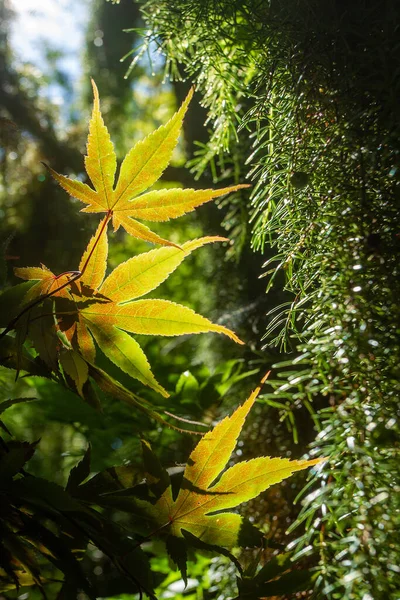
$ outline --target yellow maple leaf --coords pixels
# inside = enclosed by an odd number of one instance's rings
[[[87,205],[82,212],[105,212],[112,216],[112,220],[115,232],[121,225],[131,236],[150,242],[175,246],[175,244],[158,236],[137,219],[160,222],[175,218],[193,210],[198,206],[215,198],[249,186],[244,184],[236,185],[217,190],[171,189],[160,190],[143,193],[158,180],[169,163],[181,130],[184,116],[193,94],[192,88],[180,108],[168,122],[137,143],[127,154],[121,165],[118,179],[114,188],[115,177],[117,168],[117,159],[109,133],[101,115],[98,91],[93,80],[94,104],[89,127],[89,132],[85,162],[86,171],[95,189],[80,181],[70,179],[48,167],[54,178],[69,194]]]
[[[170,395],[155,379],[146,356],[138,343],[130,334],[171,336],[212,332],[224,334],[238,343],[243,343],[229,328],[214,323],[185,306],[162,299],[141,299],[161,284],[182,262],[190,253],[206,244],[227,240],[218,236],[201,238],[184,243],[181,248],[171,246],[158,248],[131,258],[118,266],[105,278],[108,250],[107,226],[109,219],[108,214],[100,223],[82,256],[79,267],[80,277],[62,290],[62,296],[55,287],[51,292],[55,299],[56,330],[58,335],[66,336],[66,344],[70,350],[75,349],[90,364],[94,364],[96,353],[95,341],[107,357],[125,372],[165,396]],[[57,359],[51,340],[52,331],[55,327],[53,317],[39,318],[35,331],[35,347],[46,363],[52,366]],[[62,366],[75,381],[81,394],[84,380],[88,373],[74,353],[63,352]],[[15,274],[25,279],[38,279],[42,274],[42,269],[29,267],[15,270]],[[46,269],[45,274],[51,284],[56,276]],[[37,284],[28,291],[30,295]]]

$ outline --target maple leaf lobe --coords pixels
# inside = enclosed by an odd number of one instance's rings
[[[111,210],[115,204],[113,187],[117,164],[116,154],[107,128],[104,123],[100,110],[100,104],[98,90],[93,78],[91,81],[94,95],[94,101],[92,115],[89,125],[89,132],[87,146],[87,154],[85,158],[85,167],[88,175],[100,198],[104,199],[103,204],[105,209]]]

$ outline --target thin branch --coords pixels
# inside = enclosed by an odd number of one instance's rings
[[[112,215],[112,211],[110,209],[106,216],[102,227],[83,267],[81,271],[78,270],[74,271],[67,271],[56,276],[55,277],[56,280],[63,276],[63,275],[74,274],[71,279],[52,291],[42,295],[37,298],[24,307],[17,316],[13,318],[4,330],[0,334],[0,340],[10,331],[14,328],[16,324],[24,314],[30,310],[35,306],[41,303],[48,298],[55,295],[57,293],[74,282],[81,278],[84,273],[96,247]]]

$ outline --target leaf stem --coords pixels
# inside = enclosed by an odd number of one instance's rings
[[[207,424],[199,422],[199,421],[192,420],[182,417],[175,415],[174,414],[164,410],[164,414],[171,417],[175,419],[186,423],[195,425],[206,428],[210,428]],[[199,432],[193,432],[202,435],[204,435]]]

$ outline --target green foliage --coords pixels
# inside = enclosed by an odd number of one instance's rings
[[[239,597],[245,600],[256,600],[261,597],[264,598],[281,596],[287,593],[293,593],[313,588],[315,576],[308,570],[295,570],[287,572],[291,565],[290,553],[277,555],[255,574],[253,572],[254,568],[252,564],[238,581]]]
[[[187,583],[187,546],[220,553],[230,558],[242,574],[241,565],[224,547],[261,545],[262,535],[251,524],[246,525],[239,515],[229,513],[207,516],[210,511],[232,507],[258,494],[272,484],[290,476],[293,472],[318,464],[321,460],[301,461],[265,457],[237,465],[224,473],[220,481],[210,488],[210,484],[228,460],[247,415],[259,392],[259,387],[241,408],[219,424],[202,439],[192,453],[185,471],[170,475],[161,465],[147,442],[142,442],[144,465],[143,470],[131,465],[110,468],[88,479],[91,471],[90,446],[82,459],[70,472],[65,488],[47,480],[30,475],[24,469],[38,445],[0,438],[0,498],[2,502],[0,521],[1,538],[0,591],[36,585],[46,598],[44,587],[49,581],[59,581],[58,571],[65,576],[60,594],[75,595],[82,589],[90,598],[97,598],[96,584],[76,559],[83,554],[89,541],[110,558],[123,575],[140,591],[144,591],[149,598],[155,598],[148,557],[139,546],[154,536],[166,536],[166,549]],[[269,564],[268,577],[263,567],[253,580],[249,575],[239,586],[245,586],[245,597],[256,599],[270,588],[264,583],[289,567],[288,560],[276,561]],[[309,582],[309,573],[294,573],[283,575],[270,589],[292,590],[303,589]],[[131,515],[129,535],[124,527],[108,519],[103,509],[116,508]],[[0,414],[8,408],[26,400],[18,399],[0,403]],[[10,437],[12,435],[0,420],[0,425]]]
[[[80,412],[78,425],[91,427],[104,395],[119,400],[139,410],[144,415],[179,432],[186,431],[166,422],[159,409],[144,398],[140,398],[101,367],[95,353],[94,339],[103,353],[125,372],[165,397],[170,394],[155,380],[145,356],[138,343],[126,333],[176,335],[214,331],[243,344],[233,332],[198,315],[192,309],[163,299],[136,300],[161,284],[191,252],[203,245],[226,238],[204,237],[178,245],[165,240],[130,218],[139,216],[161,222],[176,217],[215,197],[246,186],[237,185],[219,190],[169,190],[139,195],[161,175],[173,151],[192,92],[171,120],[135,146],[123,161],[115,189],[116,155],[101,116],[96,85],[85,166],[95,189],[79,180],[72,180],[51,171],[62,186],[88,205],[85,212],[107,212],[80,259],[79,269],[57,275],[46,267],[17,267],[14,274],[27,281],[7,289],[0,295],[1,320],[0,349],[1,367],[29,376],[22,388],[29,388],[30,377],[47,378],[43,386],[36,384],[36,391],[60,396],[49,401],[65,405],[56,418],[74,419],[76,408],[64,390],[72,392],[87,403],[87,412]],[[233,512],[226,512],[296,472],[319,463],[321,459],[291,461],[287,458],[260,457],[234,466],[223,473],[249,410],[257,398],[259,387],[236,412],[209,431],[190,454],[188,466],[170,474],[163,468],[147,442],[143,442],[144,469],[135,464],[135,455],[125,465],[107,467],[91,477],[91,446],[69,472],[67,480],[58,482],[29,472],[40,442],[18,442],[6,422],[0,421],[3,434],[0,440],[0,590],[19,594],[19,587],[36,587],[43,597],[74,598],[82,591],[91,599],[104,592],[101,585],[81,560],[89,543],[105,556],[126,581],[130,592],[155,598],[156,582],[149,564],[149,553],[158,552],[152,538],[167,532],[166,549],[187,580],[188,547],[220,554],[230,559],[241,574],[241,564],[230,551],[233,547],[262,545],[264,535]],[[140,239],[165,244],[162,248],[142,253],[120,264],[106,277],[108,250],[107,224],[112,220]],[[229,360],[206,383],[221,398],[233,384],[255,372],[243,372],[240,361]],[[183,395],[186,404],[194,403],[206,386],[191,373],[184,373],[176,382],[176,396]],[[31,393],[0,402],[0,411],[19,411],[21,405],[34,403]],[[252,589],[252,598],[265,591],[251,582],[252,576],[246,576],[246,585]],[[293,589],[292,577],[285,573],[279,580],[285,590]],[[151,552],[142,550],[151,540]],[[223,510],[223,514],[208,514]]]
[[[83,459],[71,472],[65,489],[52,482],[27,474],[24,467],[35,451],[36,444],[11,440],[6,442],[1,438],[0,463],[0,497],[2,501],[2,511],[0,519],[1,539],[0,592],[22,587],[36,585],[46,597],[43,585],[51,581],[60,581],[60,572],[65,578],[62,594],[73,595],[82,589],[91,599],[98,596],[80,563],[81,558],[89,541],[111,557],[120,570],[130,579],[138,590],[143,589],[152,598],[148,561],[134,536],[126,536],[126,531],[89,506],[93,501],[92,496],[81,492],[82,499],[74,497],[80,485],[90,473],[90,449]],[[136,568],[139,561],[141,565],[140,573]]]
[[[238,186],[216,190],[192,190],[170,189],[140,194],[156,182],[169,162],[182,126],[182,121],[193,92],[189,93],[181,107],[169,121],[134,146],[123,161],[115,188],[114,184],[117,162],[110,136],[101,115],[99,97],[96,85],[93,81],[94,103],[90,122],[85,167],[95,189],[78,180],[72,180],[50,169],[54,177],[66,190],[86,204],[84,212],[107,212],[106,217],[100,223],[81,258],[78,270],[56,275],[45,266],[16,268],[14,273],[22,279],[37,281],[33,286],[18,285],[1,295],[3,307],[1,339],[5,339],[7,350],[3,352],[3,364],[18,371],[29,362],[47,367],[47,376],[63,382],[90,403],[99,404],[89,375],[100,388],[132,404],[162,422],[162,418],[95,365],[95,347],[93,338],[106,356],[122,370],[167,397],[168,393],[156,380],[145,355],[137,342],[125,332],[171,336],[212,331],[224,334],[242,344],[238,337],[226,327],[215,325],[189,308],[164,300],[133,300],[149,293],[168,277],[191,251],[213,241],[226,241],[225,238],[203,238],[179,246],[160,237],[131,217],[163,221],[180,216],[214,197],[236,190]],[[120,265],[105,279],[108,253],[107,225],[111,219],[115,230],[121,225],[133,236],[149,242],[158,242],[167,247],[131,259]],[[38,355],[36,359],[21,348],[29,336]],[[15,340],[6,334],[15,329]],[[10,356],[9,346],[15,343]]]
[[[168,552],[186,578],[186,541],[200,540],[202,548],[249,546],[260,545],[261,538],[260,533],[238,515],[226,511],[258,495],[272,485],[288,477],[294,472],[317,464],[321,460],[301,461],[263,457],[237,464],[221,474],[229,460],[246,417],[261,389],[257,388],[241,407],[206,434],[191,453],[178,490],[171,480],[167,472],[163,469],[147,443],[143,441],[143,451],[147,482],[152,493],[146,495],[140,494],[136,499],[134,489],[130,498],[126,493],[119,505],[118,498],[107,496],[106,501],[123,508],[131,507],[134,513],[142,516],[144,529],[166,535]]]
[[[395,536],[399,526],[397,493],[400,483],[395,462],[399,445],[398,408],[400,347],[399,342],[398,268],[400,196],[398,159],[400,126],[396,101],[400,91],[398,30],[399,6],[395,1],[382,2],[284,2],[182,0],[178,6],[168,1],[148,0],[142,8],[149,30],[146,42],[155,41],[166,56],[166,71],[172,78],[188,77],[200,92],[212,127],[209,140],[192,160],[196,174],[209,167],[215,179],[223,180],[232,169],[237,177],[247,176],[253,183],[250,217],[253,224],[253,247],[266,255],[265,272],[271,307],[264,342],[295,354],[280,364],[264,402],[277,410],[296,434],[296,417],[305,405],[320,432],[313,452],[331,457],[330,470],[322,475],[319,491],[306,495],[300,520],[306,529],[297,542],[298,557],[319,551],[319,564],[315,587],[320,597],[348,599],[397,598],[398,546]],[[223,152],[231,152],[228,159],[220,157]],[[243,159],[235,161],[239,149]],[[236,204],[226,201],[232,211]]]

